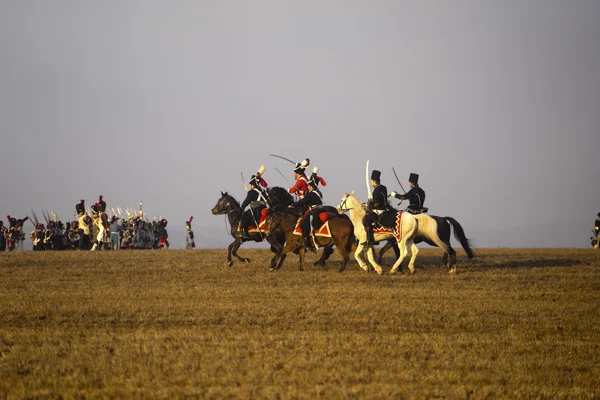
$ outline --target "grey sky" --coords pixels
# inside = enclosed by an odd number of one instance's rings
[[[390,191],[399,189],[391,172],[394,166],[404,185],[410,172],[419,173],[431,214],[455,216],[479,247],[587,247],[594,218],[600,210],[597,154],[600,148],[600,2],[594,1],[517,0],[505,1],[172,1],[20,1],[0,1],[0,156],[2,161],[0,215],[22,216],[43,208],[54,210],[64,219],[73,214],[74,206],[82,197],[91,205],[101,193],[110,207],[135,206],[143,199],[146,212],[169,219],[169,231],[183,230],[185,221],[194,214],[194,230],[214,247],[229,244],[223,219],[209,213],[223,189],[242,201],[245,195],[239,173],[249,178],[263,162],[268,167],[265,178],[271,186],[290,186],[275,172],[274,166],[292,176],[290,163],[267,156],[272,152],[299,161],[308,156],[329,184],[323,190],[326,203],[336,205],[345,191],[355,189],[360,199],[366,199],[364,162],[369,159]]]

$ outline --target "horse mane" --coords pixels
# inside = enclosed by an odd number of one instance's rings
[[[269,189],[268,193],[268,197],[271,204],[271,207],[274,211],[283,210],[285,209],[294,202],[292,195],[284,188],[275,186]]]
[[[229,192],[224,192],[222,198],[228,197],[227,198],[234,202],[237,206],[239,208],[241,208],[241,206],[238,200],[237,200],[231,195],[227,193]]]

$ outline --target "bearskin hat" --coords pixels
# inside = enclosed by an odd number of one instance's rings
[[[98,211],[103,212],[105,212],[106,208],[106,202],[103,201],[103,197],[101,194],[99,197],[99,200],[97,204]]]
[[[76,204],[75,208],[77,213],[85,213],[85,200],[82,199],[80,202],[81,203]]]

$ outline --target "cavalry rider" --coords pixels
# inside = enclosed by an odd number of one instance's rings
[[[78,218],[79,247],[79,250],[88,250],[90,246],[90,228],[92,224],[92,220],[90,216],[85,213],[85,202],[82,198],[81,202],[75,205]]]
[[[327,184],[325,180],[320,176],[317,175],[319,170],[318,167],[314,167],[313,170],[311,177],[310,176],[309,180],[314,180],[318,186],[318,184],[319,184],[323,186],[326,186]]]
[[[189,220],[185,222],[187,234],[186,245],[186,249],[190,249],[195,248],[194,234],[191,228],[191,223],[193,219],[192,215]]]
[[[408,192],[402,195],[394,191],[390,195],[400,200],[409,200],[410,203],[406,210],[412,214],[419,214],[428,210],[423,207],[425,199],[425,193],[423,189],[418,185],[418,181],[419,175],[415,173],[410,173],[409,178],[409,184],[411,188]]]
[[[302,219],[300,223],[305,248],[310,251],[316,252],[315,248],[311,245],[309,236],[311,224],[311,216],[316,219],[320,212],[319,207],[323,205],[323,200],[321,192],[317,189],[317,182],[315,179],[311,179],[308,183],[308,190],[303,198],[288,207],[291,208],[306,207],[306,211],[304,211]]]
[[[372,246],[376,244],[373,232],[374,225],[378,220],[380,215],[387,211],[389,207],[387,200],[387,188],[380,183],[380,178],[381,172],[377,170],[373,170],[370,179],[370,183],[374,188],[373,192],[369,200],[372,206],[372,210],[363,217],[362,222],[366,229],[367,237],[367,245]]]
[[[241,206],[243,213],[240,222],[241,237],[245,240],[250,238],[248,231],[250,224],[253,223],[257,225],[261,215],[261,211],[267,207],[267,200],[263,191],[261,190],[259,181],[255,174],[250,179],[249,184],[250,190],[248,190],[247,195]],[[247,211],[246,209],[250,204],[250,208]]]
[[[296,163],[294,170],[294,177],[296,182],[292,187],[288,189],[288,193],[296,193],[299,199],[302,199],[308,189],[308,179],[305,173],[305,168],[309,166],[310,160],[307,158],[300,163]]]

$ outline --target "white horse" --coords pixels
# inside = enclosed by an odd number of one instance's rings
[[[389,273],[395,274],[405,257],[410,253],[411,256],[408,267],[410,272],[414,274],[414,261],[418,253],[418,249],[413,242],[417,232],[417,219],[411,214],[403,212],[399,221],[400,229],[395,232],[392,229],[374,230],[374,240],[379,241],[388,240],[393,237],[397,242],[400,254]],[[349,215],[354,227],[354,233],[359,242],[355,252],[355,257],[361,268],[368,272],[369,267],[363,257],[363,252],[367,238],[365,229],[363,225],[362,220],[366,213],[362,203],[354,195],[354,190],[350,193],[346,192],[338,208],[342,212],[349,211]],[[379,275],[383,275],[383,269],[375,260],[373,248],[368,246],[367,253],[368,260]]]

